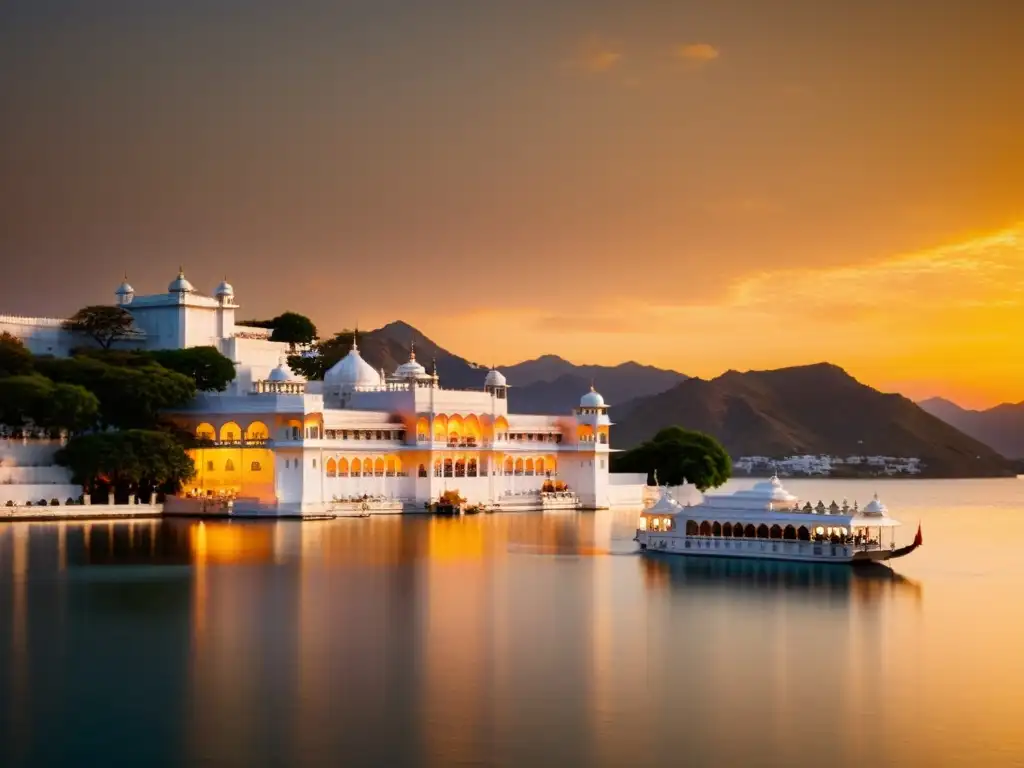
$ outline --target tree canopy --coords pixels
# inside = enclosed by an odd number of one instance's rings
[[[195,466],[183,447],[172,435],[158,431],[132,429],[118,432],[102,432],[73,437],[56,455],[56,462],[70,470],[74,482],[80,483],[89,493],[103,484],[113,488],[116,496],[158,490],[174,492],[195,475]]]
[[[670,485],[692,484],[702,491],[721,485],[731,477],[732,469],[731,459],[722,445],[710,435],[673,426],[661,430],[650,440],[622,453],[613,455],[611,468],[617,472],[643,472],[647,474],[649,483],[653,481],[655,471],[659,483]]]
[[[92,338],[104,349],[109,349],[114,341],[128,336],[133,322],[132,315],[126,310],[120,307],[104,305],[92,305],[80,309],[70,318],[64,322],[64,329],[80,332],[88,335]]]
[[[317,328],[309,318],[295,312],[286,312],[274,318],[272,328],[271,341],[282,342],[292,345],[311,344],[317,337]]]
[[[36,371],[56,382],[81,386],[96,396],[99,402],[99,420],[102,426],[124,429],[153,427],[158,423],[160,411],[185,405],[194,397],[196,391],[195,382],[187,376],[152,362],[134,367],[115,366],[91,356],[72,358],[37,358]]]
[[[151,351],[149,356],[163,367],[190,377],[195,381],[196,388],[201,391],[224,391],[234,379],[236,374],[234,363],[212,346],[203,346],[180,349]]]
[[[288,363],[291,369],[296,373],[311,381],[323,379],[326,372],[348,354],[352,346],[352,331],[344,331],[336,334],[332,339],[318,341],[312,349],[317,353],[312,356],[293,355],[288,357]]]
[[[273,330],[269,340],[287,343],[291,345],[312,344],[317,338],[317,329],[314,323],[307,317],[298,313],[288,311],[270,320],[248,320],[238,321],[236,325],[269,329]]]
[[[42,375],[10,376],[0,378],[0,423],[16,428],[30,425],[52,429],[64,429],[72,434],[94,427],[98,419],[99,401],[93,394],[83,387],[72,384],[55,383]]]
[[[18,338],[7,332],[2,332],[0,336],[0,377],[7,376],[20,376],[32,373],[33,367],[33,355]]]

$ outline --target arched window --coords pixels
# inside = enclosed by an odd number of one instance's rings
[[[752,524],[748,524],[744,529],[744,538],[757,538],[757,533],[754,526]]]
[[[711,525],[709,521],[704,521],[700,523],[699,531],[699,535],[704,536],[711,536]]]
[[[427,477],[427,473],[426,466],[421,463],[418,468],[418,477],[424,478]]]
[[[261,421],[255,421],[246,426],[244,438],[248,441],[259,441],[266,440],[270,429]]]
[[[259,461],[252,461],[250,467],[250,472],[257,472],[261,471],[261,465]]]
[[[796,529],[791,525],[787,525],[783,532],[783,539],[788,540],[796,540]]]
[[[712,526],[712,535],[717,537],[722,535],[722,527],[719,522],[715,522]]]
[[[351,466],[351,474],[353,477],[357,477],[361,475],[362,471],[362,465],[360,459],[356,458],[357,459],[353,459]]]
[[[686,523],[686,535],[698,535],[698,525],[696,521],[692,520],[688,520]]]
[[[722,527],[722,536],[727,538],[732,537],[732,524],[727,522]]]
[[[334,459],[330,458],[325,464],[325,472],[328,477],[337,477],[337,465]]]
[[[452,459],[444,459],[444,477],[453,477],[453,463]]]
[[[770,531],[766,524],[763,524],[758,527],[757,532],[757,538],[761,539],[765,539],[769,538]]]
[[[515,475],[522,475],[524,471],[524,464],[522,459],[517,459],[515,462]]]
[[[383,477],[385,473],[385,464],[383,458],[378,458],[374,464],[374,475],[378,477]]]
[[[442,463],[440,459],[436,459],[434,463],[434,477],[441,477],[443,474],[442,467]]]
[[[235,467],[233,461],[230,459],[228,459],[225,464],[225,471],[230,472],[235,471]]]
[[[478,477],[478,465],[476,459],[469,459],[467,466],[467,476],[472,477]]]
[[[459,459],[455,461],[454,470],[454,477],[466,477],[466,467],[464,459]]]
[[[782,539],[782,530],[780,526],[776,524],[771,527],[770,532],[770,539]]]
[[[525,473],[528,477],[534,475],[534,460],[531,458],[525,461]]]
[[[744,538],[744,531],[743,527],[741,523],[736,523],[733,527],[733,538]]]
[[[797,532],[797,536],[798,540],[803,541],[810,541],[810,533],[808,528],[804,526],[800,526]]]
[[[510,457],[505,459],[504,466],[504,474],[509,475],[513,474],[514,468],[513,459]]]

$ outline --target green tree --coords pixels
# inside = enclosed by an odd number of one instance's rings
[[[155,363],[130,368],[110,365],[90,355],[72,358],[36,358],[36,371],[58,383],[73,384],[83,387],[98,397],[100,422],[104,426],[125,429],[137,428],[148,429],[155,427],[159,422],[161,411],[186,405],[196,394],[195,382],[186,375],[165,368]]]
[[[11,427],[18,428],[32,424],[43,426],[40,422],[40,416],[46,408],[49,398],[53,395],[54,383],[42,376],[30,375],[28,376],[10,376],[0,379],[0,423]]]
[[[270,337],[271,341],[287,343],[292,346],[303,344],[311,344],[317,337],[317,328],[309,318],[295,312],[286,312],[272,319],[272,332]]]
[[[732,469],[731,459],[723,446],[710,435],[673,426],[661,430],[650,440],[639,445],[632,449],[612,456],[612,470],[620,472],[642,472],[647,474],[649,482],[653,481],[655,472],[659,483],[671,485],[679,485],[685,482],[695,485],[701,491],[720,486],[731,477]]]
[[[112,488],[116,498],[120,500],[133,493],[142,494],[155,490],[174,492],[195,475],[195,466],[182,445],[166,432],[148,430],[128,430],[119,432],[102,432],[72,437],[56,456],[57,463],[70,469],[74,482],[81,484],[88,494],[104,486]]]
[[[230,382],[234,380],[236,373],[234,363],[212,346],[203,346],[169,350],[160,350],[149,353],[154,360],[165,368],[188,376],[194,380],[197,389],[203,391],[224,391]]]
[[[33,355],[18,338],[7,332],[2,332],[0,336],[0,377],[11,376],[21,376],[31,374],[33,369]]]
[[[69,384],[57,384],[42,375],[0,377],[0,423],[14,427],[33,426],[76,433],[94,426],[97,420],[99,405],[98,399],[83,387]]]
[[[48,402],[47,411],[42,417],[46,425],[53,429],[64,430],[72,435],[94,427],[98,421],[100,405],[98,398],[84,387],[74,384],[58,383],[53,385],[53,392]]]
[[[82,308],[69,319],[64,322],[64,329],[80,332],[88,335],[92,338],[104,349],[109,349],[114,341],[128,336],[133,321],[132,316],[128,311],[120,307],[103,305],[95,305]]]
[[[315,354],[310,356],[294,355],[288,357],[289,367],[296,373],[311,381],[323,379],[326,372],[348,354],[352,346],[352,331],[343,331],[330,339],[317,342],[312,349]]]

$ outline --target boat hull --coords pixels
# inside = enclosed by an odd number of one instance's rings
[[[810,562],[841,565],[851,565],[881,562],[906,553],[900,550],[880,549],[865,549],[854,546],[827,542],[815,542],[780,540],[707,538],[647,535],[638,534],[636,540],[644,552],[685,556],[716,557],[801,562]]]

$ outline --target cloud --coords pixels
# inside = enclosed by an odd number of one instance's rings
[[[619,46],[599,36],[590,36],[579,45],[572,63],[578,68],[596,74],[608,72],[622,62],[623,55]]]
[[[501,338],[502,359],[526,359],[548,351],[589,363],[614,364],[630,358],[710,378],[729,368],[770,369],[825,360],[841,365],[867,384],[917,398],[940,393],[977,408],[1007,400],[1020,401],[1024,395],[1024,365],[1018,352],[1024,333],[1024,221],[1004,230],[938,247],[848,265],[774,269],[766,258],[764,271],[738,278],[725,294],[712,297],[691,282],[651,279],[649,288],[638,293],[619,290],[612,281],[596,305],[494,307],[475,312],[472,317],[444,315],[426,332],[434,337],[459,336],[459,352],[478,358],[494,355],[495,338]]]
[[[1004,231],[954,244],[894,257],[873,263],[826,269],[797,270],[752,276],[735,285],[734,302],[747,307],[773,305],[781,301],[796,302],[803,307],[829,308],[839,305],[878,308],[918,307],[918,313],[936,310],[946,313],[957,308],[1015,306],[1024,307],[1024,222]]]
[[[720,51],[713,45],[706,43],[690,43],[677,46],[673,53],[674,57],[696,66],[701,66],[717,59],[720,57]]]

